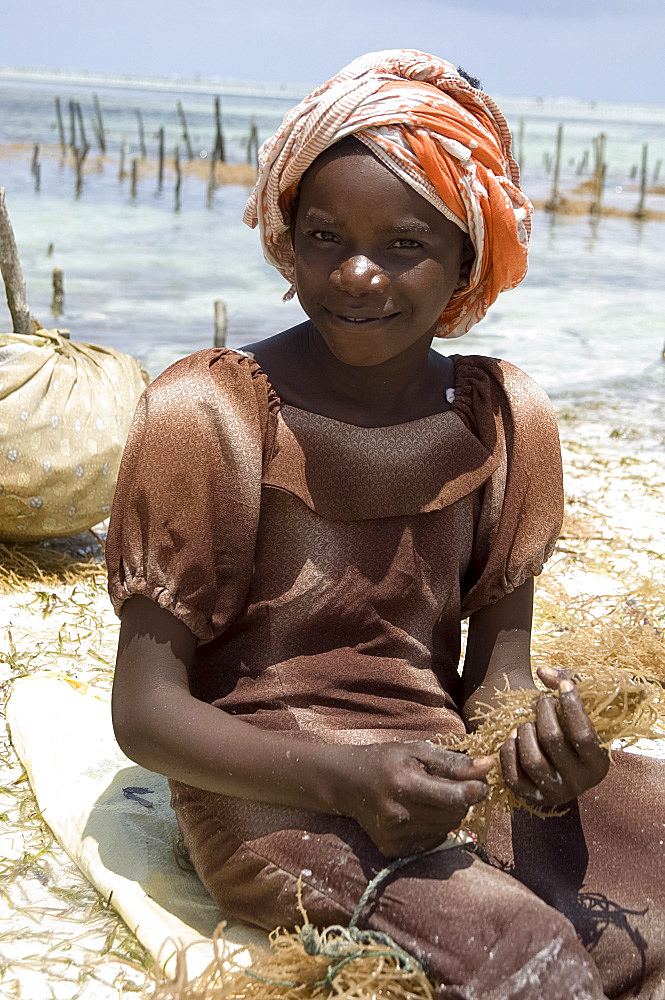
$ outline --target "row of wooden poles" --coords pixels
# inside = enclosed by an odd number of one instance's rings
[[[55,104],[60,146],[63,157],[70,151],[73,157],[76,174],[76,197],[81,195],[83,184],[83,164],[90,151],[81,104],[77,101],[69,100],[69,135],[67,139],[60,97],[55,97]],[[120,148],[119,180],[123,181],[127,176],[131,176],[131,196],[137,197],[140,162],[148,157],[142,110],[135,109],[140,157],[132,157],[130,170],[126,169],[127,149],[126,136],[122,137]],[[214,122],[215,134],[208,180],[208,205],[212,204],[216,183],[215,164],[226,162],[225,142],[222,126],[221,102],[219,97],[214,97]],[[108,146],[107,135],[97,94],[93,94],[93,106],[92,129],[101,154],[106,155]],[[251,116],[246,147],[248,164],[258,167],[259,136],[254,116]],[[157,191],[162,192],[166,159],[165,142],[165,131],[163,126],[157,130],[158,147],[157,152]],[[181,101],[176,101],[176,107],[182,131],[182,139],[188,160],[193,162],[195,155],[185,112]],[[175,176],[175,209],[180,210],[182,177],[180,143],[174,148],[173,161]],[[40,146],[34,144],[31,168],[36,190],[40,190],[41,182]]]
[[[606,135],[602,132],[592,139],[593,163],[591,190],[592,199],[589,208],[590,215],[599,215],[601,211],[607,168],[605,157]],[[547,173],[553,173],[553,182],[550,196],[545,205],[546,210],[555,213],[561,208],[563,197],[560,188],[560,178],[564,129],[563,124],[559,124],[557,130],[554,156],[547,152],[543,153],[543,164]],[[634,165],[630,173],[630,179],[635,180],[639,171],[639,199],[634,214],[636,218],[644,218],[647,213],[645,203],[649,184],[648,167],[648,143],[643,143],[641,154],[641,166]],[[524,119],[520,118],[517,147],[518,162],[522,168],[524,164]],[[589,151],[585,150],[576,168],[576,175],[584,174],[589,165]],[[662,159],[657,159],[650,184],[657,185],[662,167]]]

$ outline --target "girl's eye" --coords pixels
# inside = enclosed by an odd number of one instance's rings
[[[335,241],[337,238],[334,233],[327,231],[313,231],[311,234],[314,239],[318,241],[325,242]]]
[[[393,246],[398,249],[410,249],[421,248],[422,244],[418,241],[406,238],[401,238],[393,242]]]

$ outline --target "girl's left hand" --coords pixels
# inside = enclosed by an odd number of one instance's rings
[[[552,694],[542,694],[537,702],[535,722],[521,724],[501,748],[499,754],[504,780],[514,794],[534,805],[547,808],[564,804],[600,782],[609,769],[609,753],[599,745],[598,737],[588,717],[574,683],[566,673],[543,667],[538,670],[538,675],[548,688],[560,691],[558,700]]]

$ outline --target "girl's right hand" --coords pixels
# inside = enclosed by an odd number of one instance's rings
[[[460,826],[470,806],[481,801],[490,791],[485,779],[492,765],[492,758],[476,760],[461,753],[439,748],[426,741],[347,747],[350,758],[345,760],[342,786],[340,790],[340,812],[353,817],[367,832],[381,852],[387,857],[397,857],[429,850],[443,842],[449,833]]]

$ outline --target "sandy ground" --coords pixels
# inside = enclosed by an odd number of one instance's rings
[[[150,997],[153,981],[149,959],[134,937],[81,876],[41,823],[21,766],[3,728],[0,743],[0,855],[6,859],[0,863],[0,995],[7,997],[100,1000],[130,996]],[[662,461],[638,442],[627,452],[616,439],[597,437],[579,422],[561,420],[567,506],[567,520],[555,553],[537,584],[536,649],[539,634],[552,628],[552,618],[586,600],[599,616],[637,591],[651,588],[654,612],[664,623],[663,592],[654,598],[652,584],[665,577],[665,475]],[[101,571],[96,578],[56,585],[47,582],[17,583],[0,596],[0,680],[6,693],[14,677],[38,671],[58,671],[109,689],[118,627],[108,603]],[[83,537],[68,547],[90,546],[91,539]]]

